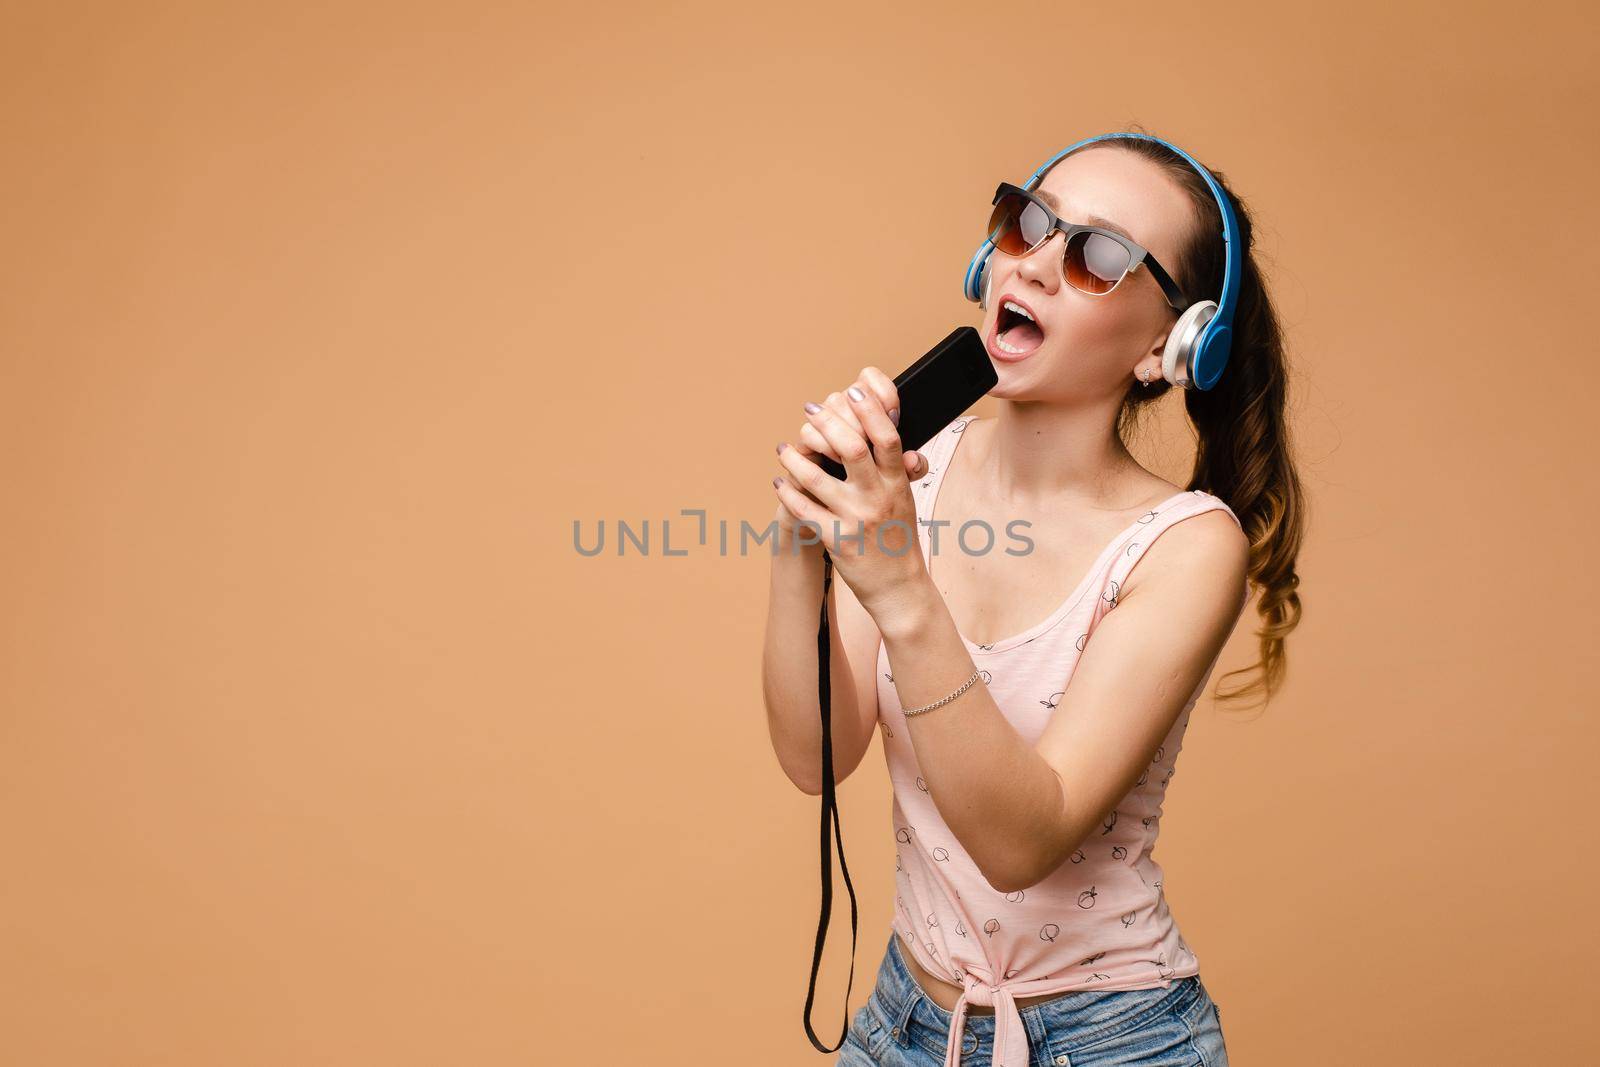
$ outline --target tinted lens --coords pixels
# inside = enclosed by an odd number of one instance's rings
[[[1131,260],[1128,250],[1120,243],[1101,234],[1081,231],[1073,235],[1066,249],[1064,267],[1066,278],[1073,287],[1090,294],[1104,294],[1114,288],[1128,270]]]
[[[1121,243],[1102,234],[1080,231],[1072,236],[1065,249],[1063,268],[1068,283],[1083,292],[1098,295],[1111,291],[1122,279],[1131,265],[1131,255]],[[1023,256],[1035,249],[1049,234],[1049,218],[1036,202],[1018,194],[1008,192],[995,204],[989,222],[989,239],[998,250],[1012,256]]]
[[[1048,219],[1034,202],[1016,194],[1006,194],[995,205],[989,221],[989,240],[1001,251],[1009,255],[1018,256],[1025,254],[1039,244],[1047,235]]]

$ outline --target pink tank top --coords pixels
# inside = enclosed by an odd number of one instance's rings
[[[995,1067],[1028,1067],[1027,1038],[1014,997],[1085,990],[1120,990],[1156,987],[1199,972],[1199,960],[1180,935],[1162,891],[1162,868],[1152,857],[1165,795],[1192,709],[1217,666],[1214,660],[1136,785],[1058,870],[1027,890],[1001,894],[991,887],[943,821],[919,772],[885,648],[880,644],[878,663],[879,720],[893,793],[892,822],[897,843],[895,929],[903,947],[925,970],[965,989],[954,1012],[946,1063],[958,1067],[967,1003],[994,1007],[996,1014]],[[1180,492],[1138,518],[1108,544],[1081,583],[1047,618],[1019,633],[982,646],[962,638],[1000,711],[1028,744],[1036,743],[1069,683],[1079,657],[1099,620],[1117,605],[1118,591],[1131,569],[1160,533],[1181,520],[1216,508],[1238,517],[1215,495],[1196,490]],[[939,516],[933,511],[942,480],[971,417],[956,419],[922,447],[930,472],[913,487],[924,559],[930,551],[929,517],[951,521],[937,530],[940,555],[958,552],[959,517]],[[996,529],[993,552],[1019,546],[1004,529]],[[1246,582],[1239,611],[1249,602]]]

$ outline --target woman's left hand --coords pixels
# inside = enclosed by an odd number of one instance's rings
[[[899,406],[894,384],[876,368],[868,367],[842,396],[862,428],[858,430],[826,404],[807,406],[807,422],[821,435],[846,468],[847,480],[836,479],[789,444],[778,455],[789,474],[774,485],[781,502],[801,521],[814,523],[839,575],[874,619],[926,574],[916,533],[917,515],[897,428],[886,412]]]

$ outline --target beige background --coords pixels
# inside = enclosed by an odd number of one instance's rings
[[[1225,1015],[1234,1064],[1538,1063],[1597,1058],[1593,692],[1596,58],[1593,7],[1570,4],[928,5],[195,5],[9,5],[0,44],[4,132],[0,306],[0,854],[0,1060],[17,1064],[818,1064],[800,1020],[818,909],[817,803],[786,782],[768,746],[758,681],[767,563],[695,545],[685,519],[662,557],[659,522],[690,507],[732,524],[771,517],[774,445],[801,425],[800,407],[874,363],[892,374],[978,310],[957,289],[992,192],[1076,140],[1138,121],[1230,176],[1250,205],[1292,347],[1295,442],[1312,509],[1288,688],[1259,719],[1196,709],[1158,850],[1173,908]],[[889,931],[893,873],[886,776],[876,747],[840,799],[862,926],[850,1011],[866,998]],[[840,880],[815,1026],[831,1039],[845,1012],[849,905]],[[652,555],[579,557],[571,527],[651,519]],[[1167,478],[1185,477],[1190,438],[1175,396],[1140,455]],[[1253,607],[1222,667],[1251,662]]]

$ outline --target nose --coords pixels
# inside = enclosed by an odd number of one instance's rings
[[[1065,239],[1060,230],[1054,230],[1046,240],[1023,258],[1018,268],[1018,274],[1027,280],[1037,282],[1048,292],[1054,292],[1061,279],[1061,270],[1065,247]]]

